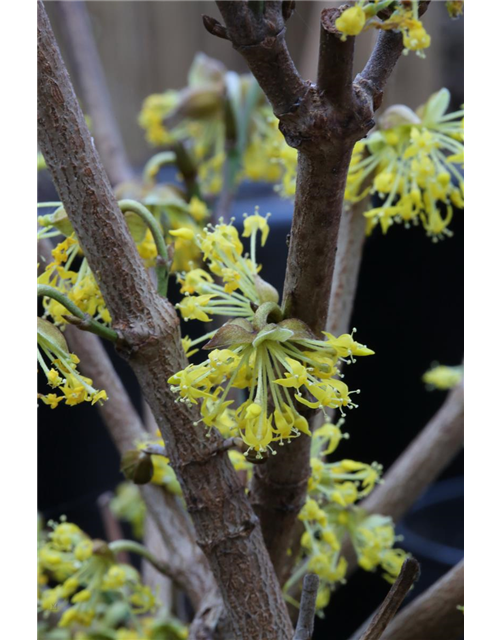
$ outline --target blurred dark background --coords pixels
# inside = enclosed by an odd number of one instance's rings
[[[395,224],[384,237],[378,228],[366,242],[352,324],[358,328],[358,338],[376,351],[375,357],[360,359],[345,372],[349,387],[362,389],[358,409],[349,413],[345,428],[352,435],[337,451],[338,456],[382,463],[386,470],[441,405],[446,395],[439,391],[427,391],[420,378],[433,362],[457,366],[463,358],[463,212],[456,212],[451,227],[455,237],[433,244],[420,227],[408,230]],[[137,169],[151,154],[135,121],[143,98],[150,93],[183,86],[190,63],[198,50],[223,60],[230,68],[243,72],[244,63],[230,45],[206,34],[201,25],[201,13],[218,14],[214,2],[89,2],[88,7],[127,150]],[[54,412],[44,405],[39,407],[39,510],[48,519],[65,514],[93,536],[104,536],[96,504],[99,495],[120,483],[119,459],[94,407],[80,405],[77,409],[61,406]],[[463,457],[457,457],[398,529],[407,536],[401,544],[422,562],[422,577],[409,597],[414,598],[461,557],[463,545]],[[400,101],[414,108],[444,85],[452,91],[452,109],[463,103],[463,21],[450,21],[442,3],[432,3],[424,21],[434,40],[424,61],[411,54],[401,59],[386,96],[385,106]],[[388,592],[388,585],[379,575],[358,571],[345,587],[334,593],[324,619],[317,622],[314,639],[329,638],[347,638],[375,609]],[[286,258],[286,239],[292,215],[292,204],[277,197],[267,185],[243,185],[232,212],[238,220],[258,204],[262,213],[272,211],[271,234],[259,257],[264,265],[262,275],[281,290]],[[298,2],[296,13],[290,22],[288,41],[302,74],[312,78],[316,62],[319,13],[325,2]],[[142,402],[132,373],[110,348],[110,353],[139,411]],[[57,196],[46,174],[40,176],[39,201],[48,201]],[[358,49],[358,66],[371,47],[372,34],[364,34]],[[46,5],[59,36],[62,27],[57,21],[55,1]]]

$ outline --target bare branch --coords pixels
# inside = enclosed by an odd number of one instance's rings
[[[464,565],[463,560],[432,586],[402,610],[388,627],[385,633],[381,636],[381,640],[415,640],[415,638],[425,638],[425,640],[457,640],[463,636],[464,630],[464,617],[462,612],[457,610],[457,606],[464,603]]]
[[[280,116],[294,111],[306,93],[309,85],[303,81],[296,69],[285,42],[285,23],[289,15],[289,2],[284,7],[282,2],[270,1],[265,2],[262,14],[253,11],[249,2],[219,1],[217,4],[226,24],[225,31],[219,33],[221,25],[212,18],[210,20],[217,24],[215,35],[226,37],[232,42],[234,48],[243,55],[250,69],[269,99],[276,115]],[[207,20],[205,16],[204,23],[207,28]]]
[[[172,607],[172,594],[173,596],[172,580],[165,575],[159,572],[149,563],[144,558],[141,564],[141,570],[143,582],[152,589],[153,592],[158,594],[158,599],[163,609],[169,612]],[[165,551],[165,545],[161,532],[150,515],[146,513],[144,525],[144,531],[143,544],[163,565],[167,565],[169,560]]]
[[[134,176],[128,160],[123,142],[113,111],[110,96],[95,40],[93,36],[91,23],[84,1],[77,0],[69,2],[59,2],[55,5],[61,17],[62,29],[70,55],[70,60],[75,71],[77,84],[80,89],[83,103],[92,120],[92,127],[98,149],[110,181],[114,185],[129,180]]]
[[[39,0],[38,7],[38,109],[39,141],[51,175],[111,314],[114,328],[120,333],[119,351],[129,362],[160,428],[171,463],[181,485],[196,531],[197,541],[207,557],[221,592],[235,635],[251,640],[267,636],[287,640],[292,634],[292,627],[280,588],[265,548],[259,524],[237,475],[225,452],[213,454],[223,439],[214,429],[207,438],[203,428],[197,426],[199,415],[192,406],[177,402],[168,383],[169,378],[187,364],[180,340],[179,321],[172,305],[157,294],[141,261],[100,162],[62,60],[43,6]]]
[[[352,313],[357,287],[365,238],[366,221],[362,213],[366,210],[367,199],[363,200],[349,207],[345,206],[340,225],[338,248],[335,260],[335,266],[332,284],[327,321],[325,330],[336,336],[349,332]]]
[[[316,601],[319,584],[319,577],[315,574],[307,574],[304,578],[299,612],[299,616],[293,640],[312,640],[314,627],[314,623],[316,608]]]
[[[341,109],[348,109],[351,103],[352,93],[352,77],[355,37],[347,37],[346,41],[341,41],[341,33],[335,28],[335,21],[349,5],[344,5],[339,8],[331,8],[323,9],[321,13],[321,33],[318,70],[318,87],[335,107]]]
[[[388,80],[397,62],[403,51],[403,42],[402,33],[395,31],[390,31],[381,30],[378,37],[375,47],[369,59],[362,72],[356,76],[354,84],[363,88],[373,101],[373,109],[376,110],[380,107],[383,97],[383,93]],[[429,2],[419,2],[419,16],[423,15],[428,8]]]
[[[391,516],[397,523],[423,492],[438,476],[454,458],[463,446],[464,396],[463,383],[450,392],[444,404],[423,430],[400,456],[384,476],[384,483],[379,486],[359,505],[369,512]]]
[[[384,601],[370,623],[366,631],[360,638],[360,640],[379,640],[396,613],[413,584],[419,578],[420,572],[419,563],[413,558],[409,558],[405,560],[400,573],[390,590]]]
[[[403,41],[401,33],[394,31],[380,31],[375,47],[365,67],[361,73],[356,76],[355,84],[363,87],[368,94],[372,97],[374,109],[379,109],[383,98],[383,93],[387,82],[403,50]]]

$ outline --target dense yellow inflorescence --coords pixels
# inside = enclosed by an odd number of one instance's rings
[[[59,522],[49,522],[50,533],[41,532],[38,553],[38,607],[44,620],[50,614],[58,617],[57,626],[68,631],[79,630],[81,640],[88,636],[81,630],[88,627],[89,637],[94,633],[112,633],[114,638],[151,638],[150,632],[156,623],[153,618],[141,616],[157,609],[155,596],[149,587],[142,584],[139,573],[130,565],[117,562],[111,547],[102,541],[90,539],[76,524],[68,522],[63,516]],[[188,634],[186,627],[173,618],[166,621],[171,627],[171,639],[184,640]],[[42,623],[39,637],[43,638],[44,627]],[[110,618],[112,609],[117,614]],[[133,635],[140,629],[141,635]]]
[[[180,401],[199,405],[204,424],[211,428],[223,421],[228,435],[239,435],[249,448],[260,456],[273,451],[272,443],[282,444],[302,434],[310,435],[308,423],[296,408],[302,406],[323,410],[334,408],[344,414],[344,409],[356,407],[351,397],[353,393],[343,381],[338,366],[341,361],[352,362],[356,356],[372,355],[372,351],[346,334],[338,338],[326,332],[324,340],[319,340],[304,323],[298,320],[282,318],[277,291],[260,277],[256,256],[257,236],[265,244],[269,231],[267,218],[256,213],[245,218],[243,236],[250,239],[250,254],[245,253],[237,229],[230,223],[207,227],[194,240],[200,248],[210,271],[195,268],[177,276],[185,297],[177,306],[185,320],[196,319],[207,323],[216,315],[225,315],[231,319],[219,329],[196,340],[184,339],[185,349],[194,354],[193,347],[211,338],[204,348],[209,350],[208,358],[199,364],[191,364],[168,380]],[[228,398],[230,391],[241,396],[238,402]]]
[[[307,500],[299,516],[304,528],[301,538],[301,553],[298,558],[296,567],[285,587],[285,594],[293,603],[292,588],[308,570],[315,573],[321,578],[316,609],[321,610],[328,604],[331,592],[338,583],[344,582],[348,566],[346,558],[342,554],[342,543],[345,537],[349,537],[355,550],[359,566],[368,571],[374,571],[378,566],[382,569],[384,577],[391,583],[396,578],[407,555],[402,549],[394,548],[396,540],[392,519],[378,515],[369,515],[356,505],[357,501],[367,496],[380,480],[381,466],[376,463],[368,464],[346,459],[331,463],[327,461],[327,456],[335,452],[342,439],[349,437],[341,431],[342,420],[335,425],[327,422],[312,434],[311,461],[312,474],[309,479]]]

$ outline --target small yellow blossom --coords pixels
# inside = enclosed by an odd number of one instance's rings
[[[341,16],[336,20],[335,24],[336,28],[343,34],[342,40],[346,40],[346,36],[356,36],[362,31],[366,21],[366,17],[362,7],[357,5],[349,8],[342,12]]]
[[[441,390],[448,390],[460,383],[463,378],[463,366],[457,366],[453,367],[441,365],[437,365],[429,370],[423,375],[422,380],[429,388],[433,388]]]

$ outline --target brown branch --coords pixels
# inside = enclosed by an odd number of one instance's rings
[[[276,115],[279,117],[283,114],[292,112],[307,92],[308,84],[303,81],[296,69],[285,42],[285,23],[288,16],[288,6],[284,7],[282,2],[270,1],[264,2],[264,13],[254,12],[248,2],[220,1],[217,4],[226,24],[224,28],[225,37],[231,41],[234,48],[243,55],[250,69],[264,91],[270,102]],[[205,16],[204,23],[207,28],[207,20]],[[218,22],[211,18],[212,23]]]
[[[196,426],[200,416],[191,405],[177,402],[168,384],[168,379],[187,364],[180,340],[179,321],[172,305],[157,294],[141,261],[100,162],[62,60],[43,6],[38,2],[38,108],[39,142],[55,185],[113,319],[113,325],[120,335],[118,349],[131,365],[161,431],[172,466],[179,480],[195,528],[197,541],[207,557],[222,595],[235,636],[249,639],[274,638],[278,640],[290,640],[292,628],[280,588],[266,550],[259,524],[237,475],[225,453],[214,454],[223,439],[214,429],[208,438],[202,426]]]
[[[432,640],[457,640],[463,636],[464,630],[464,617],[462,612],[457,610],[457,606],[464,603],[464,565],[463,560],[432,586],[402,610],[396,617],[381,637],[381,640],[415,640],[419,639]]]
[[[163,609],[170,613],[172,606],[172,580],[165,575],[158,572],[150,563],[143,559],[141,565],[141,571],[143,582],[152,589],[153,593],[157,593],[159,601]],[[166,554],[163,536],[156,523],[148,513],[146,513],[144,525],[144,532],[143,543],[150,553],[155,557],[164,565],[169,564],[169,559]]]
[[[416,580],[418,580],[420,573],[419,563],[413,558],[409,558],[405,560],[400,573],[382,604],[369,624],[367,629],[360,638],[359,640],[379,640],[387,627],[397,612],[407,594]]]
[[[77,85],[80,90],[84,106],[91,118],[93,135],[111,184],[114,185],[131,179],[133,175],[118,126],[114,114],[105,76],[92,30],[91,22],[84,1],[77,0],[72,2],[64,1],[55,4],[61,19],[61,30],[65,37],[65,41],[75,73]]]
[[[314,622],[316,610],[316,601],[319,584],[319,577],[315,574],[307,574],[304,578],[299,612],[299,616],[293,640],[312,640],[314,628]]]
[[[122,528],[119,521],[117,520],[110,507],[110,503],[114,495],[111,491],[107,491],[98,497],[97,504],[105,532],[107,541],[111,542],[116,540],[120,540],[124,538]],[[117,553],[118,562],[123,563],[129,563],[130,561],[129,554],[123,550]]]
[[[321,30],[318,69],[318,86],[334,106],[341,109],[345,109],[351,101],[352,93],[352,77],[355,37],[347,37],[344,43],[341,39],[341,33],[335,28],[335,21],[349,5],[344,5],[339,8],[331,8],[323,9],[321,13]]]
[[[166,570],[165,572],[188,596],[196,612],[195,620],[192,626],[192,638],[203,640],[213,634],[223,613],[223,606],[219,591],[205,557],[196,542],[191,524],[174,496],[165,491],[162,487],[151,485],[141,486],[141,495],[146,505],[149,524],[155,527],[163,543],[159,559]],[[82,371],[89,376],[98,387],[106,389],[109,399],[99,407],[100,413],[118,449],[122,453],[134,447],[137,441],[144,440],[147,436],[140,419],[98,338],[92,335],[82,333],[72,327],[67,327],[66,332],[70,345],[80,355]]]
[[[170,567],[169,572],[180,586],[185,589],[196,608],[199,604],[203,595],[210,586],[215,587],[207,562],[195,542],[192,528],[185,514],[173,496],[167,493],[160,487],[152,485],[141,486],[141,492],[149,513],[161,531],[169,559],[163,558],[165,564]],[[92,379],[95,385],[106,390],[109,399],[98,406],[99,412],[118,450],[122,454],[135,447],[137,443],[146,440],[148,436],[136,411],[100,340],[95,336],[81,332],[73,327],[66,327],[65,334],[71,348],[81,357],[80,367],[83,373]]]
[[[401,33],[394,31],[381,31],[378,36],[377,42],[367,63],[362,72],[358,74],[355,80],[356,84],[363,87],[372,98],[374,109],[378,109],[382,102],[385,86],[403,50],[403,39]]]
[[[340,225],[338,248],[335,260],[335,266],[330,297],[327,321],[325,330],[336,336],[349,332],[352,313],[357,288],[365,238],[366,221],[363,214],[366,209],[367,199],[349,206],[345,206]]]
[[[296,70],[284,42],[285,23],[283,2],[264,2],[263,12],[253,10],[250,2],[217,2],[225,23],[225,31],[217,34],[230,39],[234,46],[244,57],[274,109],[287,143],[298,150],[297,186],[284,289],[283,304],[285,316],[301,319],[318,335],[325,328],[347,175],[352,149],[356,141],[364,137],[374,124],[372,95],[373,83],[384,84],[393,65],[382,74],[377,65],[387,63],[389,45],[384,47],[385,56],[374,56],[362,81],[352,84],[352,59],[354,48],[354,37],[342,42],[337,36],[334,24],[336,10],[325,10],[322,14],[322,37],[319,67],[318,86],[302,80]],[[251,489],[252,502],[261,522],[266,543],[278,574],[282,574],[295,520],[304,502],[309,474],[309,438],[302,437],[280,450],[270,464],[262,465],[255,473]],[[394,61],[400,56],[401,48],[391,53]]]
[[[367,94],[372,97],[374,111],[380,107],[383,97],[383,93],[387,82],[393,70],[403,51],[403,42],[402,33],[395,31],[387,31],[381,30],[378,37],[377,42],[367,63],[361,73],[356,76],[354,83],[365,90]],[[428,8],[429,2],[419,2],[419,15],[422,16]]]

